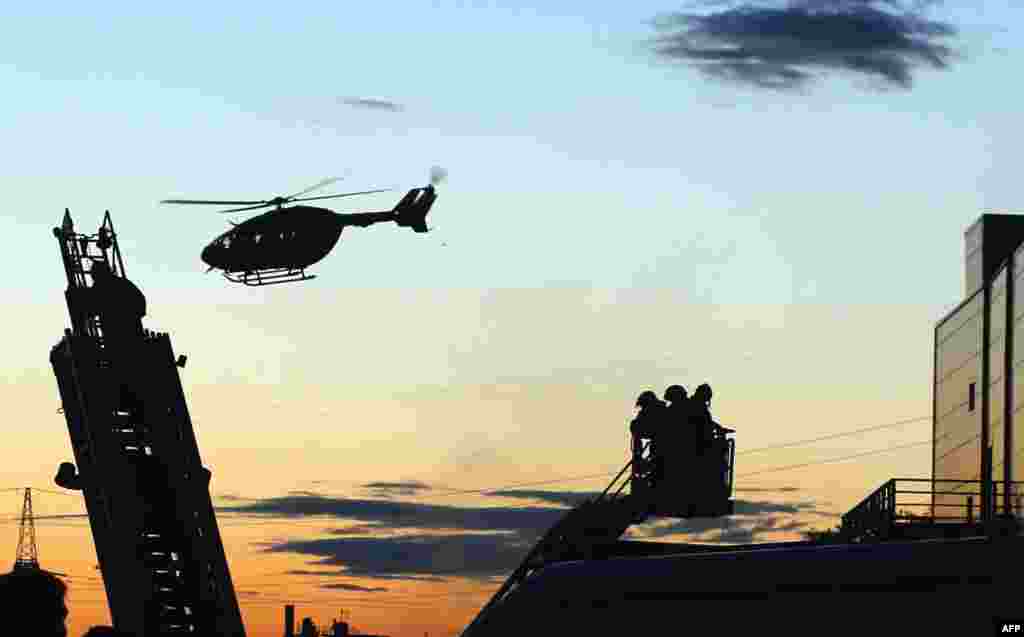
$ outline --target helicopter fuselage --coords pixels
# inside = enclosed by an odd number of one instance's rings
[[[231,272],[249,272],[279,268],[302,269],[322,260],[336,245],[346,224],[341,216],[327,209],[300,205],[273,210],[236,225],[216,238],[202,250],[201,260],[211,268]]]

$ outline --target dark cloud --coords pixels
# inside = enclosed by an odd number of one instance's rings
[[[375,524],[359,524],[348,527],[331,529],[330,532],[334,535],[352,536],[378,534],[382,531],[386,531],[387,527]]]
[[[366,587],[352,584],[340,583],[323,584],[320,588],[325,589],[343,590],[361,592],[385,592],[389,589],[381,587]]]
[[[401,481],[397,482],[373,482],[363,485],[363,488],[372,490],[374,495],[381,497],[404,496],[412,496],[431,489],[430,485],[417,481]]]
[[[799,504],[741,500],[737,499],[735,502],[734,511],[736,515],[759,515],[769,513],[782,513],[793,514],[813,509],[813,504]]]
[[[913,84],[912,72],[922,65],[947,70],[954,55],[953,49],[935,40],[957,34],[953,25],[924,18],[922,11],[934,2],[903,2],[899,0],[806,0],[779,7],[717,2],[705,6],[732,6],[705,13],[677,12],[657,19],[654,26],[664,33],[655,39],[654,52],[661,59],[689,64],[709,77],[760,88],[787,90],[803,88],[818,78],[817,72],[850,72],[879,81],[881,86],[908,89]]]
[[[326,516],[370,523],[374,526],[359,530],[432,529],[454,529],[472,531],[510,530],[533,538],[547,530],[565,512],[561,509],[537,507],[506,507],[472,508],[381,500],[335,498],[315,495],[289,495],[236,506],[219,507],[218,511],[283,517]],[[346,534],[346,529],[338,529],[337,534]]]
[[[365,98],[357,98],[351,97],[342,99],[343,103],[354,107],[375,110],[380,110],[396,112],[404,110],[404,107],[399,104],[390,101]]]
[[[372,578],[402,576],[456,577],[475,579],[489,579],[513,570],[532,546],[532,542],[512,535],[484,534],[434,534],[400,538],[339,538],[290,541],[267,547],[264,552],[291,553],[322,557],[309,565],[342,567],[340,573],[346,576]]]
[[[290,571],[286,574],[322,577],[354,577],[440,581],[455,577],[484,581],[503,576],[516,567],[541,534],[566,513],[566,508],[518,507],[473,508],[389,501],[357,500],[319,496],[285,496],[230,508],[234,512],[287,517],[324,515],[363,522],[353,527],[329,530],[332,537],[264,543],[265,552],[291,553],[319,558],[309,563],[310,569]],[[638,525],[631,529],[628,537],[648,540],[673,535],[699,535],[718,532],[709,541],[752,542],[761,534],[803,530],[805,524],[792,519],[794,515],[815,513],[813,504],[736,500],[736,516],[719,519],[696,519]],[[589,492],[509,490],[490,493],[494,496],[545,501],[567,506],[596,494]]]
[[[739,527],[734,527],[722,530],[716,539],[720,542],[732,544],[748,544],[754,542],[756,533],[753,528]]]
[[[751,526],[728,526],[720,531],[716,540],[723,543],[754,543],[758,538],[759,534],[770,532],[796,532],[803,531],[808,528],[806,524],[798,521],[792,520],[781,524],[783,518],[777,517],[770,517],[761,520]]]
[[[255,501],[251,498],[246,498],[233,494],[225,494],[213,496],[213,499],[220,501]]]
[[[727,518],[704,518],[684,519],[666,524],[645,525],[637,529],[636,536],[651,539],[677,535],[698,535],[717,530],[726,536],[739,536],[744,528],[750,531],[745,541],[753,541],[755,534],[765,532],[796,531],[804,528],[806,524],[799,522],[791,522],[797,526],[790,528],[779,527],[779,523],[797,514],[815,514],[814,505],[809,503],[789,504],[758,501],[735,500],[735,515]],[[724,542],[733,540],[719,539]]]
[[[565,492],[534,490],[503,490],[486,493],[487,496],[500,497],[538,501],[560,504],[571,507],[581,503],[586,500],[599,496],[600,492]]]
[[[379,574],[374,579],[405,581],[432,582],[433,583],[446,583],[448,580],[444,578],[435,576],[421,575],[397,574]]]
[[[316,571],[301,569],[295,569],[283,572],[286,575],[318,576],[337,576],[343,574],[337,571]]]
[[[601,494],[595,491],[584,492],[564,491],[530,490],[505,490],[489,492],[483,495],[499,497],[547,502],[564,505],[570,507],[589,499],[595,498]],[[735,488],[735,492],[754,493],[782,493],[799,492],[799,487],[790,486],[786,487],[765,487]],[[760,503],[741,501],[746,506],[754,507],[765,506],[773,506],[769,503]],[[781,506],[792,506],[790,505],[777,505]]]
[[[328,516],[339,519],[355,520],[363,523],[352,527],[331,529],[330,533],[335,536],[360,536],[415,529],[430,530],[486,531],[511,533],[517,540],[537,538],[566,513],[566,508],[536,507],[464,507],[395,501],[339,498],[316,495],[288,495],[235,506],[219,507],[217,511],[275,517]],[[737,499],[735,505],[735,518],[805,514],[816,514],[830,517],[835,514],[817,512],[813,503],[786,503]],[[531,490],[506,490],[489,493],[501,497],[547,501],[569,506],[594,496],[595,492],[578,492]],[[656,536],[704,531],[721,528],[721,519],[705,519],[682,520],[669,525],[644,528]]]
[[[413,581],[443,583],[449,581],[441,577],[421,575],[413,575],[379,574],[373,579]],[[317,571],[298,569],[283,572],[287,575],[317,576],[322,577],[337,577],[349,575],[346,571],[337,570],[327,571]]]
[[[431,488],[428,484],[417,481],[402,481],[398,482],[373,482],[365,484],[363,488],[378,489],[405,489],[414,491],[419,490],[426,490]]]

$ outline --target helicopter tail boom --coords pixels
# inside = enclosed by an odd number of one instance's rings
[[[426,217],[429,211],[437,197],[434,187],[431,185],[424,188],[411,189],[396,206],[393,211],[396,217],[396,223],[402,227],[409,227],[417,233],[424,233],[429,231],[426,222]]]

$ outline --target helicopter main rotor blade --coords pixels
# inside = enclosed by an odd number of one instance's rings
[[[158,203],[165,204],[191,204],[214,205],[242,205],[265,204],[268,202],[264,201],[224,201],[202,200],[194,200],[172,199],[170,200],[163,200]]]
[[[344,179],[342,176],[337,178],[328,178],[312,186],[294,194],[284,198],[290,200],[328,185]]]
[[[327,199],[353,196],[367,194],[393,191],[393,188],[389,188],[385,189],[379,189],[357,192],[337,194],[333,195],[319,196],[296,199],[292,201],[306,201]]]
[[[276,204],[272,202],[270,203],[265,203],[257,205],[218,211],[220,214],[253,210],[271,206]]]

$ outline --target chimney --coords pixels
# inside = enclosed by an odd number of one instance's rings
[[[295,625],[294,613],[295,609],[294,605],[289,604],[285,606],[285,637],[295,637],[294,631]]]

